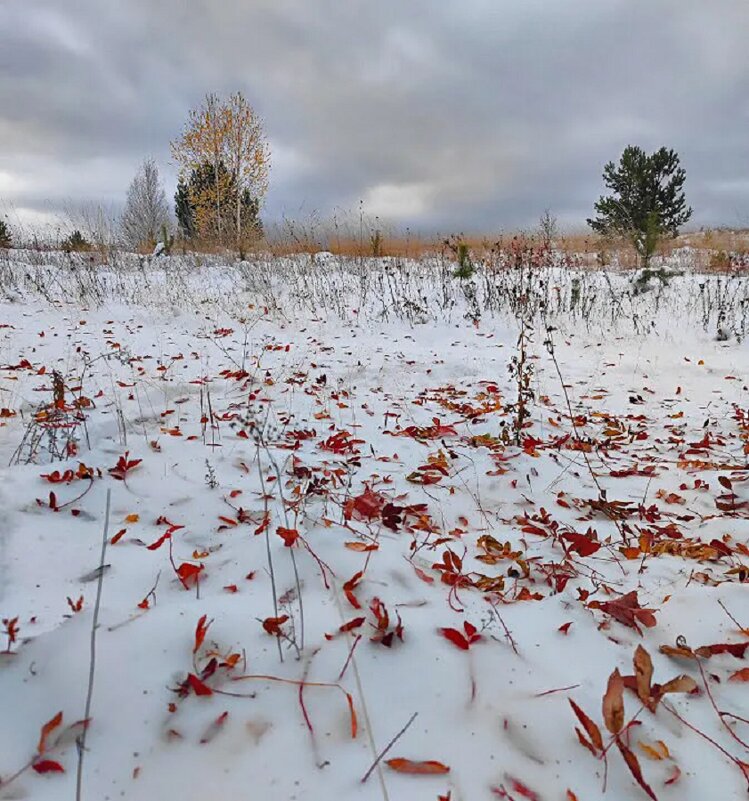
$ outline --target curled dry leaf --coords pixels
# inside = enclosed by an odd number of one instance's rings
[[[661,761],[670,757],[670,753],[667,747],[663,741],[659,740],[652,744],[649,744],[642,741],[638,741],[638,746],[645,756],[654,761]]]
[[[618,734],[622,729],[624,722],[624,709],[623,698],[624,682],[617,668],[609,677],[606,693],[604,694],[602,706],[603,717],[607,729],[613,734]]]
[[[213,621],[207,621],[207,615],[202,615],[196,626],[193,651],[193,654],[197,653],[204,641],[208,629]]]
[[[350,604],[356,609],[361,609],[361,605],[354,592],[354,590],[363,577],[363,572],[359,571],[343,584],[343,590],[346,597]]]
[[[289,620],[289,615],[283,615],[278,617],[269,617],[262,621],[262,627],[268,634],[276,636],[282,636],[283,632],[280,627]]]
[[[638,645],[633,661],[635,670],[635,675],[637,687],[637,695],[644,704],[649,705],[652,693],[651,687],[653,672],[653,667],[651,658],[647,651],[640,645]]]
[[[667,682],[659,688],[659,695],[664,695],[670,693],[691,693],[697,691],[698,687],[697,682],[692,678],[686,675],[681,675]]]
[[[739,659],[744,659],[746,650],[749,646],[749,642],[745,643],[722,643],[703,646],[693,649],[682,642],[677,641],[677,646],[661,645],[658,650],[666,655],[678,658],[693,659],[698,658],[708,659],[715,655],[724,654],[729,654]]]
[[[46,749],[47,739],[53,730],[61,725],[63,717],[62,711],[60,711],[51,719],[41,727],[39,743],[38,742],[37,751],[39,754],[43,754]]]
[[[664,783],[666,786],[671,785],[676,783],[681,776],[681,772],[680,768],[675,764],[671,773],[668,779]]]
[[[425,761],[415,761],[404,758],[394,758],[386,761],[387,766],[396,772],[414,775],[440,775],[449,773],[450,769],[449,767],[438,761],[429,760]]]

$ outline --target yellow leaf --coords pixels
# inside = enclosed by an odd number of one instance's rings
[[[669,757],[670,755],[668,748],[662,740],[659,740],[651,745],[639,740],[638,744],[643,753],[650,759],[656,761],[660,761]]]

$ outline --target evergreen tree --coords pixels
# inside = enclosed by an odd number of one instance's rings
[[[11,233],[9,227],[5,221],[0,218],[0,249],[6,249],[11,248],[12,244],[12,240]]]
[[[237,235],[237,218],[232,203],[237,194],[235,180],[221,160],[218,165],[218,176],[212,162],[206,161],[191,171],[187,184],[180,180],[175,197],[175,213],[183,236],[188,240],[197,236],[208,240],[221,241],[225,234]],[[242,236],[262,234],[262,225],[259,217],[260,201],[247,188],[241,193],[240,232]]]
[[[601,197],[595,205],[597,217],[586,222],[594,231],[605,234],[616,234],[629,238],[641,260],[642,266],[646,268],[662,236],[676,237],[679,228],[690,219],[693,210],[687,206],[683,190],[686,174],[675,151],[663,148],[649,155],[637,146],[628,146],[623,152],[618,165],[610,162],[604,166],[603,180],[612,195]]]
[[[183,181],[179,181],[175,195],[175,214],[182,239],[189,240],[193,238],[195,234],[195,225],[194,210],[190,200],[188,187]]]
[[[91,250],[91,245],[84,237],[80,230],[75,229],[61,244],[64,251],[68,253],[73,252],[85,252]]]

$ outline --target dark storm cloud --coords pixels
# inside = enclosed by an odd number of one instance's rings
[[[495,229],[531,224],[547,206],[569,225],[582,224],[600,190],[600,167],[630,142],[652,149],[666,143],[681,152],[696,223],[749,224],[749,11],[745,0],[651,0],[646,4],[623,0],[382,0],[378,4],[356,0],[268,0],[209,2],[202,0],[55,0],[5,0],[0,6],[0,198],[27,213],[58,209],[70,201],[121,202],[134,168],[145,155],[155,155],[170,183],[174,180],[167,146],[204,92],[242,90],[264,117],[275,157],[266,217],[359,208],[419,228]]]

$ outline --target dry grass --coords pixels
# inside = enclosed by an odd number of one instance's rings
[[[381,233],[376,241],[372,229],[365,229],[361,235],[342,234],[338,231],[319,229],[305,231],[294,231],[293,237],[282,232],[267,237],[259,246],[277,255],[289,255],[295,253],[314,253],[323,250],[345,257],[370,257],[375,255],[408,258],[420,258],[445,252],[447,236],[437,234],[429,235],[400,232]],[[637,256],[631,245],[625,240],[608,240],[594,233],[581,231],[560,234],[554,241],[554,248],[570,256],[581,256],[586,263],[610,264],[615,262],[624,267],[634,267],[637,263]],[[707,266],[710,262],[710,255],[717,252],[749,254],[749,230],[706,229],[701,231],[682,234],[675,239],[661,241],[657,253],[665,256],[680,248],[692,247]],[[482,254],[508,243],[514,236],[538,239],[537,233],[510,232],[500,235],[480,234],[458,235],[458,239],[466,244],[473,253]]]
[[[465,243],[475,258],[507,246],[515,236],[540,244],[541,236],[538,230],[496,233],[425,234],[387,225],[376,218],[348,214],[323,220],[313,217],[299,221],[283,220],[268,226],[264,237],[247,240],[239,250],[235,243],[222,244],[212,239],[184,241],[177,237],[172,248],[172,254],[202,254],[235,258],[238,254],[269,253],[280,256],[327,251],[341,257],[362,258],[377,256],[416,259],[451,253],[446,241]],[[696,251],[696,263],[702,269],[720,271],[730,269],[729,254],[744,257],[744,262],[749,264],[749,229],[722,228],[704,229],[682,234],[675,239],[662,241],[656,254],[667,256],[678,248],[689,247]],[[589,267],[616,265],[623,268],[634,268],[639,263],[636,254],[628,241],[606,239],[582,227],[581,230],[560,232],[553,242],[553,248]],[[111,250],[120,249],[113,238],[91,246],[87,256],[94,263],[106,262]],[[23,245],[33,250],[56,250],[60,248],[59,236],[54,240],[44,241],[27,237]],[[145,257],[151,254],[152,246],[144,246],[137,251]]]

